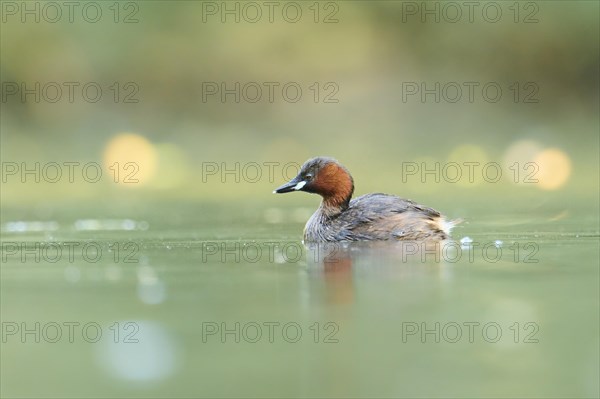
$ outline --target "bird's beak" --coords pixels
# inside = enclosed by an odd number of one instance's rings
[[[273,191],[273,193],[286,193],[300,190],[305,186],[306,182],[306,181],[302,180],[298,175],[297,177]]]

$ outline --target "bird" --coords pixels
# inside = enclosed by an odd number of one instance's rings
[[[349,171],[334,158],[321,156],[306,160],[296,177],[273,191],[278,194],[300,191],[320,195],[322,199],[321,204],[307,222],[304,229],[303,236],[305,242],[370,241],[406,240],[423,241],[449,239],[451,230],[460,220],[449,220],[437,211],[408,199],[404,199],[394,195],[379,193],[371,193],[352,199],[354,191],[354,181]]]

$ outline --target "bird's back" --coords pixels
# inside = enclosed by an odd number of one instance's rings
[[[336,241],[345,240],[349,241],[366,240],[413,240],[448,239],[447,223],[441,214],[435,210],[396,196],[378,193],[361,196],[350,201],[348,208],[333,217],[327,217],[318,210],[308,222],[305,229],[305,241]]]

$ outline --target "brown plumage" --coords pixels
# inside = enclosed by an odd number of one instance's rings
[[[304,241],[309,242],[379,240],[443,240],[449,238],[449,231],[457,222],[449,222],[436,210],[396,196],[378,193],[364,195],[351,200],[354,189],[353,180],[348,170],[334,159],[325,157],[319,157],[307,160],[296,177],[273,192],[284,193],[295,191],[302,191],[318,194],[323,198],[320,206],[308,221],[304,230]]]

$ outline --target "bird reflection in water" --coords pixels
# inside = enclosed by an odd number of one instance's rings
[[[357,280],[378,279],[392,280],[397,279],[411,279],[417,277],[434,274],[439,278],[445,279],[449,277],[449,265],[455,257],[456,250],[460,250],[460,245],[453,241],[448,240],[444,241],[352,242],[333,242],[305,244],[308,270],[311,277],[322,279],[325,285],[323,294],[327,297],[327,302],[335,304],[348,304],[354,302],[355,290],[355,284]]]

